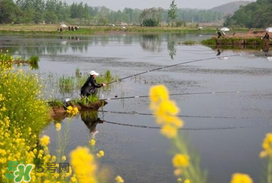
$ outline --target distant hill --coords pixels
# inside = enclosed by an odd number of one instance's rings
[[[209,10],[217,12],[222,12],[224,16],[229,15],[233,15],[235,11],[236,11],[241,7],[239,6],[244,6],[249,4],[253,2],[247,1],[237,1],[228,3],[218,6],[217,6]]]

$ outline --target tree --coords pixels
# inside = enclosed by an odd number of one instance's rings
[[[170,9],[168,11],[168,17],[172,20],[170,21],[174,21],[177,17],[177,11],[178,11],[176,3],[175,5],[175,0],[173,0],[171,4],[170,5]]]
[[[21,12],[14,2],[11,0],[0,0],[0,23],[10,23],[15,22],[17,21],[17,17],[20,17]]]
[[[144,9],[140,15],[140,21],[141,25],[146,26],[152,27],[157,26],[159,25],[162,19],[163,9],[161,8],[152,8],[148,9]]]

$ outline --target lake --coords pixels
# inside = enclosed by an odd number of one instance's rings
[[[168,88],[170,94],[190,93],[186,95],[176,95],[171,97],[177,104],[181,110],[180,114],[185,124],[181,131],[187,142],[201,158],[201,168],[208,171],[209,178],[208,182],[228,183],[233,173],[238,172],[250,174],[255,182],[260,182],[263,171],[263,164],[259,154],[265,134],[272,131],[272,87],[271,83],[272,71],[272,63],[268,53],[261,50],[246,51],[242,50],[235,51],[221,50],[220,59],[216,57],[218,51],[198,44],[190,46],[183,45],[178,43],[189,40],[198,41],[212,37],[211,35],[185,34],[115,34],[111,35],[77,36],[0,35],[0,48],[9,49],[11,54],[28,57],[32,55],[40,56],[39,69],[35,71],[46,81],[51,77],[59,77],[65,75],[74,76],[77,67],[83,73],[87,73],[92,70],[102,73],[109,69],[111,73],[121,78],[130,75],[163,66],[189,61],[210,58],[209,59],[152,72],[125,80],[115,85],[108,91],[99,91],[100,98],[148,95],[151,85],[163,84]],[[104,167],[110,167],[109,178],[113,180],[116,175],[121,175],[128,182],[158,182],[163,183],[176,182],[172,165],[171,143],[161,135],[149,108],[149,98],[137,98],[124,100],[110,100],[99,114],[99,118],[104,122],[94,126],[98,132],[95,136],[97,143],[96,150],[105,150],[105,157],[101,159],[100,164]],[[93,127],[88,126],[88,122],[82,120],[82,116],[80,114],[71,120],[67,119],[62,121],[62,129],[67,131],[68,137],[62,135],[58,136],[53,121],[42,133],[50,136],[51,140],[50,148],[52,154],[56,154],[58,143],[65,142],[65,153],[68,158],[70,151],[79,146],[85,146],[92,137]],[[58,91],[47,83],[49,87],[45,91],[45,97],[53,96],[57,98],[71,97],[72,98],[79,97],[79,91],[75,90],[73,93],[65,94]],[[28,70],[27,65],[23,69]],[[51,93],[55,89],[55,93]]]

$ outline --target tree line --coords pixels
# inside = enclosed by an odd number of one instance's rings
[[[105,7],[92,7],[83,3],[73,3],[70,5],[60,0],[18,0],[15,2],[12,0],[0,0],[0,24],[15,23],[13,24],[22,23],[47,23],[45,24],[65,22],[89,25],[100,25],[119,24],[123,23],[147,26],[159,26],[162,22],[170,24],[170,23],[183,21],[184,22],[209,22],[219,20],[222,18],[222,14],[217,12],[206,10],[178,9],[174,0],[171,2],[169,10],[167,10],[160,8],[151,8],[142,10],[129,8],[123,9],[125,10],[113,11]]]
[[[225,26],[235,26],[251,28],[265,28],[269,26],[272,26],[272,0],[256,0],[258,1],[249,4],[245,6],[240,7],[240,9],[235,12],[233,16],[229,17],[228,16],[226,20],[224,23]]]

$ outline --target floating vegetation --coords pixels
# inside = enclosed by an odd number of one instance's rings
[[[185,41],[180,44],[189,45],[194,45],[198,43],[196,41],[188,40],[190,41]]]
[[[38,69],[39,67],[38,63],[39,61],[39,56],[31,56],[28,60],[29,63],[32,69]]]
[[[6,67],[12,68],[12,64],[17,64],[15,65],[19,66],[27,64],[30,64],[31,69],[38,69],[39,67],[38,63],[39,61],[39,57],[37,56],[32,56],[28,59],[26,61],[25,57],[21,57],[17,56],[15,59],[12,55],[9,54],[9,50],[0,50],[0,64]]]
[[[218,38],[213,37],[213,38],[205,40],[204,39],[201,43],[205,45],[245,45],[243,46],[250,45],[260,46],[267,45],[272,45],[272,41],[265,40],[258,38],[254,38],[230,37],[225,37],[217,39]]]

